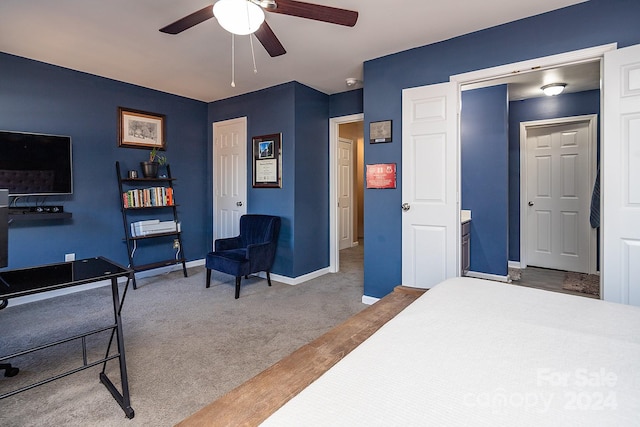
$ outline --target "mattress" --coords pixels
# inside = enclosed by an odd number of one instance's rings
[[[265,420],[262,426],[422,426],[426,425],[477,426],[640,425],[640,308],[580,297],[471,278],[456,278],[442,282],[423,295],[318,379]]]

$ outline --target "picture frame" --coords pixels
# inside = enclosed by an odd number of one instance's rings
[[[385,143],[392,142],[392,120],[386,120],[382,121],[370,122],[369,141],[371,143]]]
[[[253,159],[252,163],[253,167],[253,188],[282,188],[282,138],[281,133],[252,137]]]
[[[130,109],[122,107],[118,107],[118,147],[150,149],[166,150],[166,144],[165,115],[138,110]]]

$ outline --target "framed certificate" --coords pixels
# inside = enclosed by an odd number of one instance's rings
[[[281,153],[281,134],[270,134],[261,136],[253,137],[253,188],[281,188],[282,184],[281,176],[281,166],[282,162]]]
[[[370,143],[386,143],[392,141],[392,120],[386,120],[384,121],[370,122],[370,130],[369,135],[370,139]]]

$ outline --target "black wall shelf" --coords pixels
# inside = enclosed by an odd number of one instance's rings
[[[31,211],[27,208],[10,208],[8,212],[8,217],[9,221],[34,221],[68,219],[72,219],[72,214],[69,212],[35,212]]]
[[[173,219],[177,225],[178,223],[177,205],[173,202],[167,205],[159,205],[139,207],[129,207],[125,206],[123,195],[127,190],[143,188],[151,186],[170,188],[173,196],[173,185],[174,179],[171,175],[170,165],[166,165],[167,171],[167,177],[153,178],[127,178],[122,176],[119,162],[116,162],[116,170],[118,182],[119,195],[125,238],[129,260],[129,266],[135,272],[144,271],[177,264],[182,264],[184,277],[187,277],[186,260],[184,254],[181,236],[181,231],[176,231],[156,233],[143,236],[133,236],[131,230],[132,219],[128,218],[130,213],[142,211],[146,210],[153,211],[164,209],[170,209],[173,215]],[[160,238],[172,237],[178,242],[178,246],[175,258],[160,260],[156,262],[144,264],[136,264],[134,257],[136,251],[143,250],[143,248],[137,245],[138,241]],[[134,274],[133,285],[134,290],[137,287],[136,280]]]

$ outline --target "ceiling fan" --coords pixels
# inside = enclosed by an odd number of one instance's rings
[[[286,51],[278,38],[264,19],[264,11],[299,17],[324,22],[352,27],[356,24],[359,12],[326,6],[291,0],[218,0],[218,1],[178,20],[160,29],[161,32],[169,34],[178,34],[215,16],[223,27],[234,34],[248,34],[253,33],[271,57],[283,55]],[[221,9],[234,9],[231,14],[237,13],[244,14],[242,19],[245,26],[247,22],[254,19],[251,14],[256,12],[259,22],[257,29],[248,29],[244,32],[237,32],[224,25]]]

